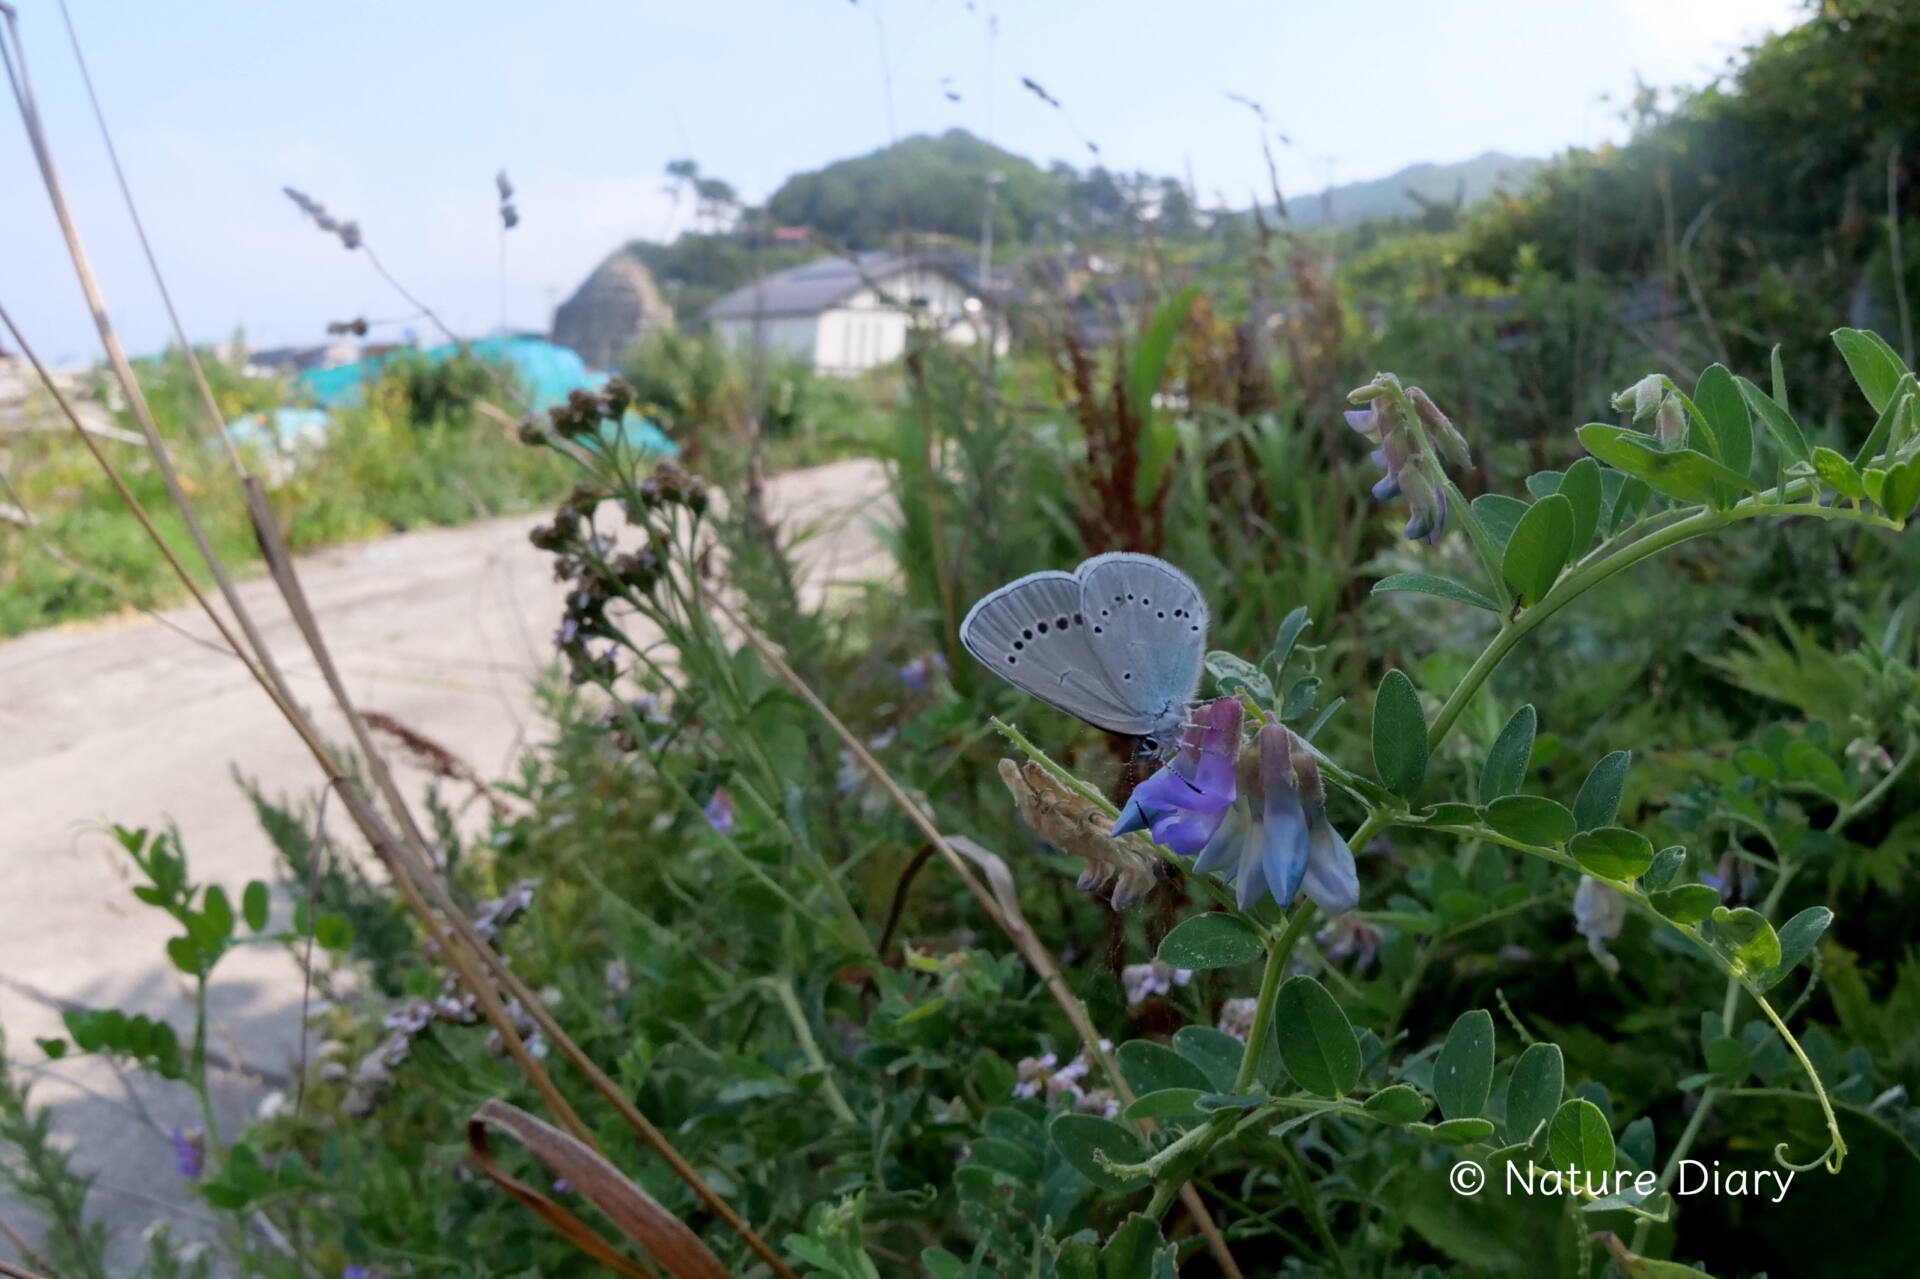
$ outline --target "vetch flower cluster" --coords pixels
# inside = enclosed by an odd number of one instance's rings
[[[1131,965],[1122,969],[1121,977],[1127,1006],[1130,1010],[1144,1004],[1150,997],[1170,994],[1173,987],[1185,987],[1192,978],[1192,970],[1175,968],[1158,960]]]
[[[1369,385],[1353,392],[1350,398],[1367,406],[1344,413],[1349,426],[1375,445],[1369,457],[1386,472],[1371,490],[1376,499],[1385,500],[1404,494],[1409,502],[1410,516],[1404,536],[1436,545],[1449,518],[1448,485],[1437,450],[1451,463],[1461,466],[1471,465],[1471,452],[1464,438],[1429,396],[1420,387],[1401,389],[1396,378],[1383,372]]]
[[[1650,373],[1632,386],[1612,396],[1612,405],[1619,412],[1629,412],[1635,425],[1650,419],[1654,422],[1654,433],[1665,448],[1675,448],[1685,445],[1688,431],[1688,420],[1685,408],[1666,376]]]
[[[1235,886],[1239,908],[1248,910],[1265,895],[1286,909],[1302,891],[1328,914],[1340,915],[1358,904],[1358,880],[1352,852],[1327,818],[1324,784],[1311,749],[1285,726],[1271,721],[1256,731],[1251,748],[1242,749],[1243,708],[1237,699],[1226,696],[1200,706],[1186,727],[1174,758],[1134,791],[1110,833],[1115,836],[1148,829],[1157,844],[1192,859],[1195,873],[1216,873]]]
[[[1049,1052],[1037,1057],[1023,1058],[1016,1066],[1016,1081],[1012,1095],[1017,1098],[1040,1098],[1050,1107],[1060,1098],[1067,1097],[1076,1111],[1112,1118],[1119,1113],[1119,1100],[1109,1088],[1083,1088],[1083,1082],[1092,1070],[1092,1062],[1084,1051],[1062,1067],[1055,1053]],[[1102,1052],[1112,1052],[1112,1043],[1103,1038],[1100,1042]]]

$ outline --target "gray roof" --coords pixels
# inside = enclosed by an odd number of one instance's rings
[[[955,275],[945,264],[922,257],[911,259],[889,251],[869,251],[853,255],[853,260],[837,256],[829,256],[767,276],[727,294],[706,308],[707,319],[716,320],[820,314],[864,288],[867,279],[880,280],[910,267]]]

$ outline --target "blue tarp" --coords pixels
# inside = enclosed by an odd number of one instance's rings
[[[598,389],[610,375],[590,370],[576,352],[535,337],[495,337],[468,342],[465,349],[477,358],[512,367],[533,411],[542,412],[564,402],[575,389]],[[396,353],[390,352],[350,364],[302,372],[294,381],[295,394],[325,410],[363,403],[367,387],[378,380],[382,368]],[[628,444],[645,451],[672,454],[677,450],[655,424],[630,411],[621,425]],[[461,347],[450,343],[419,351],[429,361],[442,362],[459,354]]]

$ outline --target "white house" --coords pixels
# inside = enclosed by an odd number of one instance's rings
[[[705,313],[717,336],[732,346],[760,345],[770,353],[803,358],[821,373],[847,377],[894,360],[904,352],[910,327],[934,329],[950,341],[972,345],[991,332],[997,351],[1004,353],[1007,341],[1004,326],[995,324],[988,308],[959,274],[940,264],[887,252],[869,252],[847,257],[827,257],[756,280],[716,301]]]

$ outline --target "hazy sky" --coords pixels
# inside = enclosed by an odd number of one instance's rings
[[[1037,160],[1088,164],[1091,139],[1111,167],[1191,176],[1208,204],[1218,191],[1238,205],[1266,183],[1256,121],[1227,91],[1259,99],[1291,144],[1278,150],[1284,188],[1294,193],[1493,149],[1535,156],[1622,135],[1618,112],[1637,72],[1655,86],[1704,82],[1752,35],[1791,24],[1804,7],[1795,0],[1164,0],[544,0],[328,0],[68,0],[145,219],[195,341],[226,338],[240,325],[258,345],[320,341],[327,319],[404,317],[408,309],[355,257],[305,224],[279,190],[293,184],[358,222],[394,273],[463,331],[484,332],[502,320],[493,173],[504,165],[518,186],[523,224],[508,237],[507,321],[544,329],[553,305],[623,240],[669,236],[686,218],[662,193],[665,162],[686,155],[758,201],[791,172],[882,146],[894,136],[961,125]],[[109,175],[55,0],[15,0],[43,113],[112,311],[135,350],[155,349],[167,332]],[[62,363],[89,363],[98,351],[10,102],[0,121],[0,297],[44,355]],[[1057,112],[1019,87],[1031,75],[1065,105]]]

